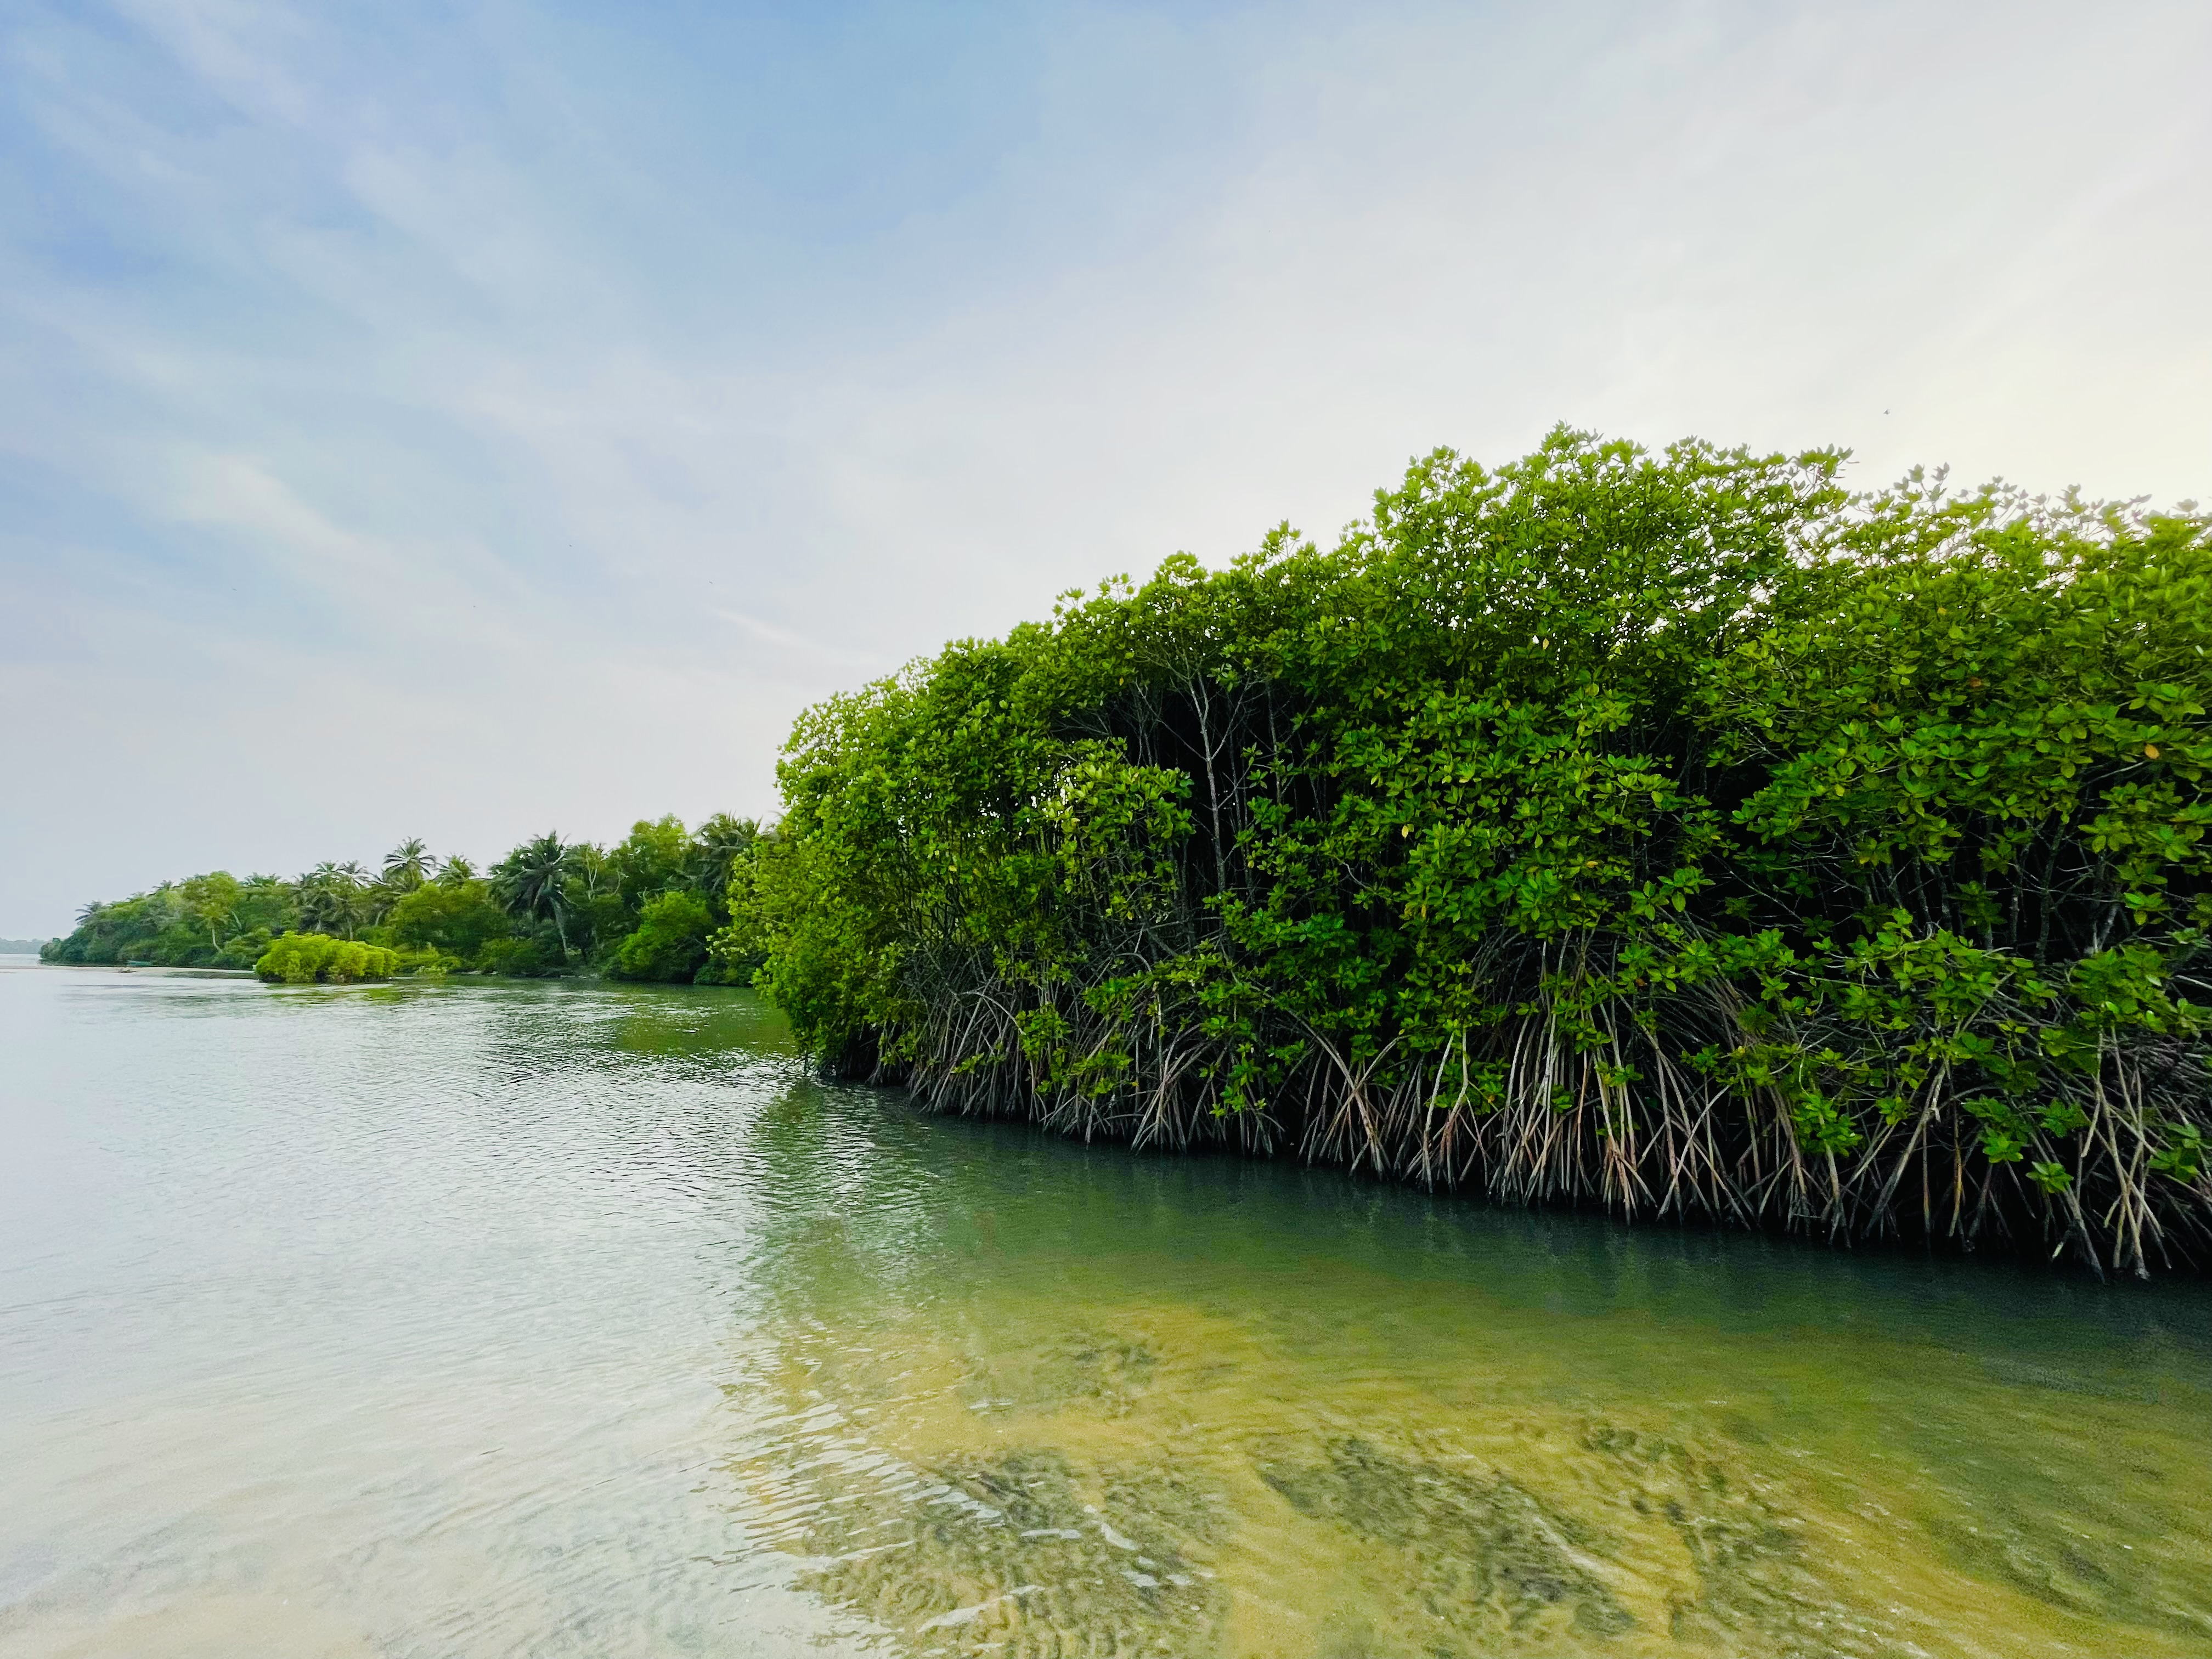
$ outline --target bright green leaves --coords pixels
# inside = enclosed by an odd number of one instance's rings
[[[2036,1162],[2027,1171],[2027,1178],[2044,1192],[2054,1197],[2070,1189],[2075,1177],[2059,1163],[2052,1159]]]
[[[1869,498],[1840,490],[1838,453],[1767,457],[1686,442],[1660,455],[1560,429],[1527,459],[1492,470],[1438,450],[1327,552],[1280,527],[1225,571],[1176,555],[1141,585],[1116,577],[999,641],[973,641],[802,717],[781,767],[787,816],[732,889],[731,933],[766,955],[765,983],[818,1053],[861,1052],[963,1109],[1030,1111],[1066,1127],[1144,1136],[1249,1115],[1326,1152],[1434,1175],[1433,1122],[1547,1121],[1515,1145],[1452,1154],[1502,1193],[1632,1195],[1679,1183],[1698,1135],[1704,1206],[1884,1226],[1909,1161],[1949,1158],[1954,1230],[2031,1199],[2075,1230],[2138,1203],[2144,1168],[2179,1191],[2202,1179],[2207,1101],[2204,951],[2212,924],[2211,521],[1990,490],[1958,496],[1922,474]]]
[[[256,974],[265,981],[290,984],[346,983],[391,978],[401,967],[399,954],[388,948],[324,934],[288,932],[275,940],[254,964]]]
[[[2212,1164],[2212,1142],[2201,1125],[2186,1121],[2163,1124],[2163,1144],[2149,1160],[2149,1167],[2155,1172],[2188,1186],[2202,1182],[2208,1164]]]
[[[1174,769],[1134,765],[1119,757],[1112,745],[1094,741],[1073,745],[1057,787],[1040,805],[1057,866],[1058,891],[1113,923],[1172,923],[1184,899],[1181,853],[1195,824],[1188,806],[1193,780]]]

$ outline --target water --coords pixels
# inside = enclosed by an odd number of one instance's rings
[[[1146,1158],[912,1115],[895,1096],[811,1081],[774,1016],[744,993],[489,984],[273,991],[244,981],[24,968],[0,970],[0,1655],[111,1656],[1123,1655],[2205,1655],[2212,1644],[2212,1290],[2192,1284],[2108,1289],[1998,1265],[1844,1256],[1808,1246],[1495,1212],[1281,1166]]]

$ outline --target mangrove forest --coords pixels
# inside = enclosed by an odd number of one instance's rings
[[[1026,1118],[1073,1135],[1294,1156],[1499,1199],[1818,1233],[2005,1245],[2128,1273],[2212,1260],[2212,1095],[2206,1020],[2212,517],[1987,488],[1960,493],[1924,472],[1873,495],[1841,485],[1842,453],[1763,456],[1691,441],[1656,453],[1560,428],[1528,458],[1492,471],[1445,450],[1422,459],[1329,550],[1280,528],[1226,569],[1176,556],[1142,585],[1115,580],[996,641],[970,641],[804,715],[781,763],[781,822],[736,869],[726,948],[761,957],[758,981],[832,1071],[908,1086],[936,1110]]]

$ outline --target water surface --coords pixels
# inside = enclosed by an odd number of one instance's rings
[[[0,984],[0,1656],[983,1655],[2205,1655],[2212,1647],[2212,1291],[2197,1284],[2109,1288],[1994,1264],[1917,1260],[1492,1210],[1283,1166],[1144,1157],[913,1115],[895,1095],[811,1081],[774,1016],[744,992],[489,984],[272,990],[246,981],[18,967]]]

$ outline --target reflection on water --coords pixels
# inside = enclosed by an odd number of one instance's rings
[[[742,992],[489,985],[270,991],[250,983],[34,969],[0,977],[0,1654],[1984,1655],[2212,1652],[2212,1293],[2197,1285],[2109,1289],[1992,1265],[1937,1263],[1481,1209],[1282,1166],[1152,1158],[913,1116],[894,1097],[811,1082],[769,1012]]]

